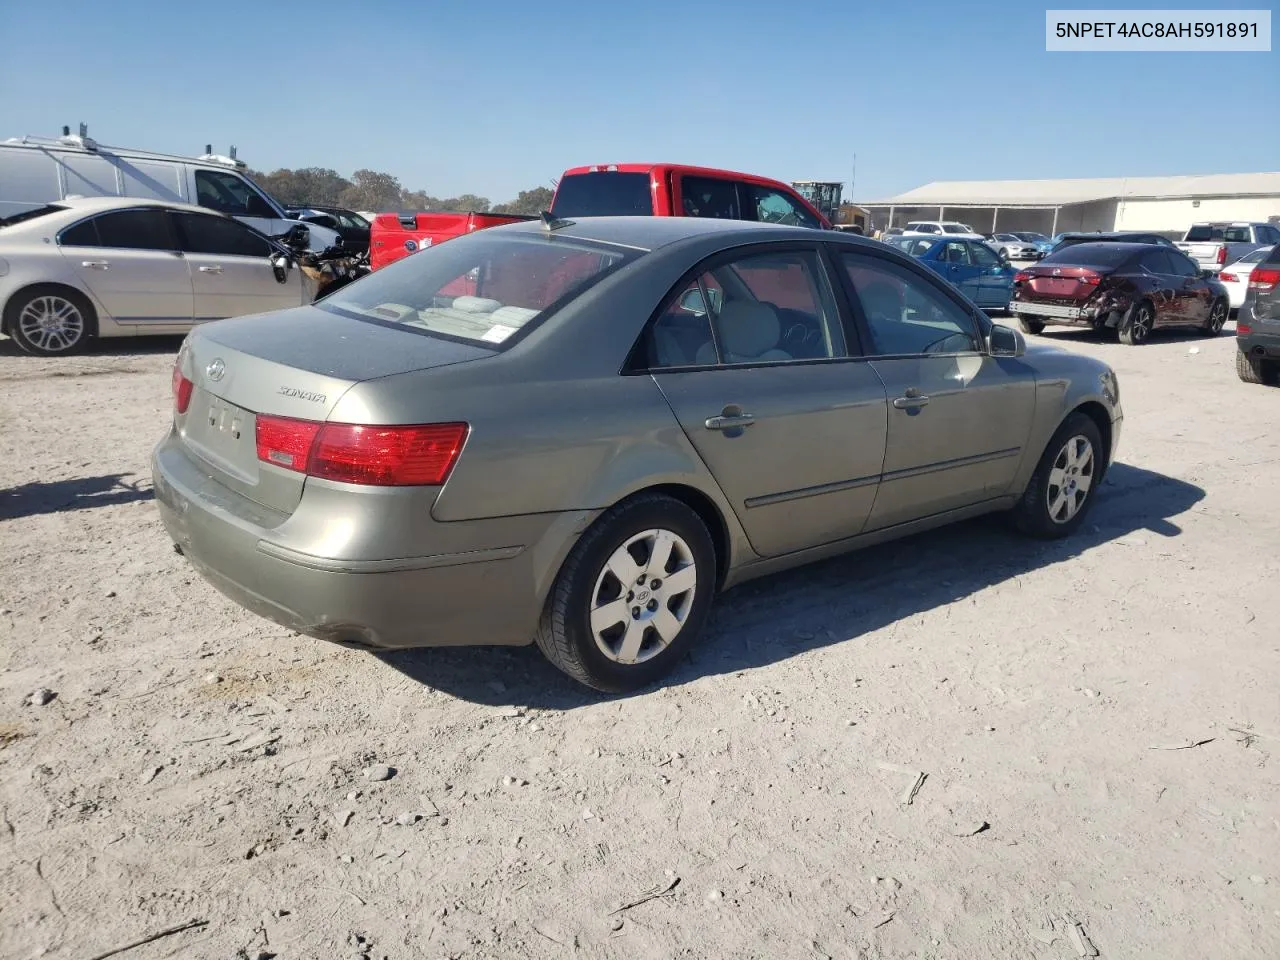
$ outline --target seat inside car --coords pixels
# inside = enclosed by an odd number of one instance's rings
[[[775,309],[767,304],[755,301],[738,299],[726,301],[721,309],[716,326],[724,356],[724,362],[735,363],[786,361],[794,359],[791,354],[779,348],[782,326]],[[717,362],[715,347],[712,343],[706,343],[697,350],[696,361],[699,365],[709,365]]]

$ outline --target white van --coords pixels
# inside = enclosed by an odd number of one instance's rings
[[[89,138],[82,124],[80,136],[71,135],[67,127],[60,138],[21,137],[0,142],[0,219],[73,196],[116,196],[196,204],[232,216],[269,236],[281,236],[300,221],[289,219],[280,205],[246,176],[247,165],[233,157],[214,156],[210,151],[197,159],[106,147]],[[316,224],[304,224],[310,233],[309,249],[319,251],[338,242],[338,232]]]

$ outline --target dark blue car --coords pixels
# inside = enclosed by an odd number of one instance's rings
[[[1016,270],[985,243],[976,240],[923,236],[892,237],[888,242],[915,257],[955,285],[975,304],[985,309],[1006,310],[1011,297]]]

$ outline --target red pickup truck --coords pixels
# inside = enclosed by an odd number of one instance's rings
[[[676,164],[612,164],[576,167],[566,171],[561,177],[549,212],[563,218],[602,216],[688,216],[770,222],[831,230],[830,222],[789,186],[781,182],[749,174]],[[412,215],[380,214],[371,229],[371,265],[374,270],[417,250],[478,229],[530,218],[514,215],[466,213],[427,213]]]

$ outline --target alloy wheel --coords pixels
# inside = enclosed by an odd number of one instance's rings
[[[1067,524],[1079,513],[1090,493],[1094,477],[1095,459],[1093,447],[1089,439],[1082,435],[1075,435],[1067,441],[1054,459],[1048,478],[1046,505],[1051,519],[1056,524]]]
[[[17,319],[17,326],[23,338],[38,350],[45,353],[59,353],[71,350],[82,340],[86,331],[85,320],[79,308],[67,298],[56,295],[42,295],[33,299],[22,308]]]
[[[649,529],[630,537],[610,555],[595,583],[589,614],[591,632],[601,653],[611,661],[621,664],[643,663],[665,650],[681,632],[692,609],[697,581],[697,568],[692,549],[683,538],[668,529]]]
[[[1227,305],[1221,301],[1217,301],[1214,305],[1211,311],[1206,329],[1210,333],[1215,335],[1221,332],[1225,324],[1228,311]]]

